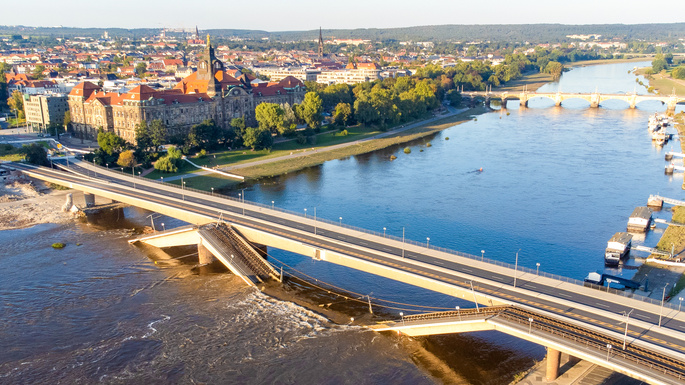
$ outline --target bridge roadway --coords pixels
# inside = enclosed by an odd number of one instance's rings
[[[685,362],[685,316],[675,307],[667,305],[663,308],[662,326],[658,327],[661,312],[659,304],[645,302],[526,272],[517,274],[517,286],[513,287],[513,269],[477,260],[472,256],[453,254],[400,241],[394,238],[371,234],[257,205],[190,191],[135,177],[135,187],[131,177],[114,171],[94,167],[82,161],[70,169],[83,175],[20,164],[12,165],[33,177],[92,193],[176,217],[194,224],[208,223],[221,219],[238,225],[261,230],[300,243],[344,254],[366,263],[392,270],[398,278],[416,276],[433,283],[437,292],[449,293],[444,287],[453,288],[453,292],[469,302],[471,293],[479,302],[491,305],[512,304],[530,309],[612,335],[622,337],[625,325],[622,313],[632,310],[628,335],[630,342]]]

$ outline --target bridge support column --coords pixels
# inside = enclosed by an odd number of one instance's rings
[[[507,109],[507,102],[508,100],[506,98],[502,98],[504,99],[501,99],[501,108],[503,109]]]
[[[674,113],[676,108],[676,104],[678,103],[674,103],[668,102],[667,105],[667,112],[672,113]]]
[[[87,207],[91,207],[95,206],[95,198],[94,194],[88,193],[84,193],[84,199],[86,208]]]
[[[547,354],[546,361],[547,359],[546,372],[546,381],[552,381],[556,380],[559,374],[560,360],[561,356],[561,352],[557,350],[547,347]]]
[[[214,255],[204,246],[202,244],[198,244],[197,246],[198,252],[198,261],[200,265],[204,265],[207,264],[212,263],[215,259]]]

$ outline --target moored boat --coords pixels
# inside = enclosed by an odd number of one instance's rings
[[[632,235],[628,233],[624,232],[617,232],[608,242],[607,247],[605,251],[605,265],[610,266],[616,266],[625,256],[629,254],[630,249],[632,241]]]

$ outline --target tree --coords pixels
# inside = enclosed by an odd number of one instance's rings
[[[190,146],[202,149],[206,149],[216,144],[221,134],[220,129],[210,118],[197,125],[192,126],[186,142]]]
[[[318,94],[314,92],[307,92],[303,101],[300,106],[301,110],[302,117],[309,127],[314,129],[318,129],[321,125],[323,107],[322,106],[322,101]]]
[[[152,139],[150,134],[150,130],[148,126],[146,121],[143,121],[135,126],[134,131],[135,138],[136,142],[136,149],[140,156],[141,155],[149,150],[148,149],[152,147]]]
[[[685,79],[685,66],[678,66],[680,67],[676,67],[671,73],[671,75],[673,78],[680,79]]]
[[[657,54],[652,62],[652,68],[654,72],[654,73],[658,73],[662,71],[663,70],[668,68],[668,63],[663,54]]]
[[[156,119],[151,122],[149,129],[150,142],[155,151],[156,151],[166,143],[166,140],[168,131],[166,127],[161,120]]]
[[[69,110],[66,110],[64,114],[63,121],[65,132],[67,131],[72,121],[71,116],[71,114]]]
[[[130,168],[134,167],[136,163],[136,159],[134,155],[133,151],[129,150],[122,152],[119,156],[117,163],[120,167]]]
[[[352,115],[352,111],[351,107],[349,103],[339,103],[335,108],[335,110],[333,118],[336,125],[340,126],[341,129],[348,125],[351,119]]]
[[[247,127],[243,139],[245,147],[250,147],[254,150],[266,149],[270,149],[273,144],[273,138],[270,130],[266,128],[258,127],[257,128],[251,127]]]
[[[145,73],[147,69],[146,63],[142,62],[139,62],[135,67],[135,73],[140,77],[142,77]]]
[[[105,132],[100,129],[97,138],[98,145],[101,147],[104,152],[111,156],[122,151],[126,144],[125,140],[120,137],[112,132]]]
[[[554,79],[558,79],[560,77],[563,70],[563,66],[561,63],[554,61],[550,61],[547,65],[545,69],[545,72],[551,74]]]
[[[46,68],[44,65],[40,64],[37,64],[32,73],[32,77],[39,80],[44,78],[43,72],[47,69]]]
[[[22,93],[18,91],[14,91],[11,95],[7,100],[8,105],[11,109],[17,111],[17,118],[23,118],[24,111],[23,101],[23,97]]]
[[[285,112],[278,104],[272,103],[260,103],[255,109],[255,116],[260,128],[271,130],[273,132],[281,133],[284,129],[284,118]]]
[[[168,156],[167,156],[159,158],[155,163],[154,166],[155,170],[159,170],[160,171],[169,173],[173,173],[178,171],[178,168]]]
[[[41,166],[48,166],[50,163],[48,159],[46,149],[42,146],[33,142],[32,144],[23,146],[23,151],[25,155],[25,160],[29,163]]]

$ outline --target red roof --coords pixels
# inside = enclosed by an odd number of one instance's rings
[[[101,87],[93,83],[89,82],[82,82],[72,88],[71,93],[70,91],[69,96],[81,96],[87,98],[95,91],[100,91]]]

